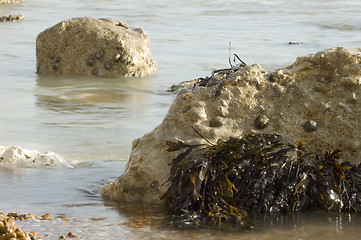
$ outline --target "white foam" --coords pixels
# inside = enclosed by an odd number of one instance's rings
[[[70,168],[74,167],[62,157],[54,152],[50,152],[40,153],[40,151],[23,149],[18,146],[0,146],[0,168],[7,169],[23,168],[38,167],[63,168],[61,167]]]

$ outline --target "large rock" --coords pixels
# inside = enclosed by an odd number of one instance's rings
[[[125,23],[111,19],[74,18],[59,23],[52,27],[47,29],[39,34],[36,41],[37,74],[47,74],[51,73],[64,74],[73,74],[107,76],[143,76],[151,74],[155,72],[157,68],[149,47],[149,40],[144,30],[140,28],[134,28]]]
[[[226,140],[230,137],[237,137],[253,132],[280,134],[291,142],[304,141],[312,152],[323,154],[336,148],[341,148],[344,160],[356,163],[360,163],[361,149],[361,123],[361,49],[349,50],[342,48],[334,48],[305,57],[299,57],[294,64],[286,68],[270,73],[265,72],[259,65],[248,65],[218,72],[213,77],[199,80],[203,86],[180,90],[162,123],[151,132],[133,141],[132,151],[124,174],[115,181],[105,185],[101,191],[103,195],[111,198],[132,201],[158,202],[169,185],[162,185],[169,178],[170,162],[180,152],[167,152],[168,147],[165,141],[171,141],[175,142],[179,139],[188,143],[207,143],[200,135],[212,142],[222,139]]]

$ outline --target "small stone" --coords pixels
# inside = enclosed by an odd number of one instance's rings
[[[13,238],[17,239],[16,238],[17,236],[15,232],[10,232],[12,233],[8,233],[3,236],[2,236],[1,240],[9,240]]]
[[[15,218],[20,216],[20,213],[15,213],[17,212],[13,213],[8,213],[8,217],[14,217]]]
[[[55,60],[56,62],[60,62],[61,61],[61,57],[59,55]]]
[[[7,226],[4,226],[0,227],[0,234],[4,234],[8,232],[9,231],[9,227]]]
[[[55,59],[56,58],[56,54],[53,53],[49,55],[50,60],[51,59]]]
[[[41,216],[43,220],[48,220],[52,219],[52,215],[48,213],[49,214],[45,214]]]
[[[254,122],[256,128],[258,129],[262,129],[266,128],[269,124],[269,123],[270,120],[268,116],[264,114],[261,114],[257,116]]]
[[[16,232],[17,239],[18,238],[23,239],[21,238],[26,238],[27,234],[25,234],[22,230],[18,229],[17,228],[15,232]]]
[[[69,237],[73,238],[77,238],[80,237],[76,234],[72,232],[70,232],[66,235]]]
[[[318,125],[316,121],[311,120],[307,120],[303,125],[304,130],[307,132],[313,132],[317,130],[318,129]]]

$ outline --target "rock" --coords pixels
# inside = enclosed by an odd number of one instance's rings
[[[125,23],[111,19],[74,18],[59,23],[52,27],[47,29],[39,34],[36,41],[37,74],[70,74],[91,75],[112,77],[119,76],[142,76],[149,75],[155,72],[157,68],[155,61],[152,56],[149,46],[149,40],[144,30],[140,28],[134,28]]]
[[[23,0],[0,0],[0,4],[16,3],[21,3],[25,1]]]
[[[70,168],[74,167],[59,155],[53,152],[49,152],[41,153],[37,151],[33,150],[29,150],[23,149],[17,146],[7,146],[9,147],[0,146],[0,168],[13,169],[17,168],[30,167],[63,167]]]
[[[219,79],[224,84],[207,87],[205,83],[194,88],[194,82],[186,89],[184,82],[162,123],[152,131],[141,138],[133,141],[132,151],[125,172],[114,181],[103,186],[101,193],[106,197],[128,201],[161,202],[160,198],[168,188],[168,184],[163,184],[169,177],[170,161],[182,151],[168,152],[166,141],[176,142],[180,140],[190,144],[202,143],[207,144],[207,140],[215,144],[218,139],[227,140],[231,137],[237,137],[254,132],[279,134],[291,142],[304,141],[311,152],[323,154],[340,147],[344,159],[354,163],[360,163],[361,125],[359,121],[361,117],[361,49],[348,50],[342,47],[338,47],[304,57],[299,57],[291,66],[269,73],[264,70],[258,65],[248,65],[219,72],[213,77],[200,80]],[[157,189],[150,185],[154,182],[158,182]],[[222,119],[222,124],[218,124],[217,119]]]
[[[24,19],[23,15],[19,14],[17,15],[1,16],[0,18],[0,22],[13,21],[17,21],[22,20]]]
[[[12,218],[7,218],[2,214],[0,214],[0,238],[1,240],[20,239],[30,239],[29,234],[24,232],[18,228],[15,222]]]

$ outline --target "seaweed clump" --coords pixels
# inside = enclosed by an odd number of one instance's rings
[[[170,152],[185,150],[174,158],[171,163],[170,186],[163,196],[168,212],[173,216],[176,221],[194,226],[208,226],[221,227],[228,224],[243,226],[249,214],[273,211],[284,212],[320,209],[327,211],[361,212],[361,166],[340,161],[341,153],[338,149],[328,152],[323,155],[317,155],[309,152],[303,142],[292,144],[277,134],[251,134],[241,138],[231,138],[227,141],[219,141],[215,144],[205,145],[190,145],[183,142],[167,142]]]

